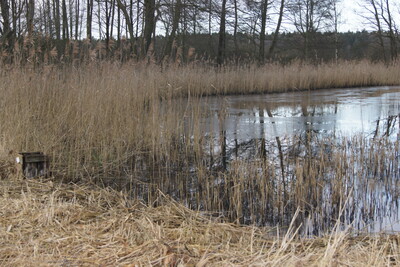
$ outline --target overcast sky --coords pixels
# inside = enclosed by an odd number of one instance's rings
[[[360,2],[361,3],[366,1],[360,0],[342,0],[341,6],[340,6],[342,14],[341,24],[338,29],[343,32],[344,31],[360,31],[364,29],[369,30],[375,30],[370,27],[361,16],[363,14],[371,16],[366,9],[360,6]],[[391,3],[391,8],[392,14],[398,26],[400,23],[400,0],[389,0]]]
[[[362,6],[362,3],[367,2],[364,0],[341,0],[338,7],[338,10],[341,14],[338,29],[341,32],[345,32],[349,31],[353,32],[365,30],[369,31],[376,30],[372,26],[368,24],[363,16],[369,17],[373,16],[366,8]],[[391,3],[392,14],[396,22],[396,24],[400,26],[400,0],[389,0]],[[282,30],[283,31],[291,32],[295,30],[292,23],[286,19],[284,22]],[[271,24],[269,30],[271,32],[275,30],[275,24]],[[272,21],[276,21],[275,17]]]
[[[362,21],[364,21],[363,20],[360,15],[363,11],[358,3],[360,1],[347,0],[343,0],[340,7],[341,11],[341,23],[339,26],[339,31],[345,32],[348,31],[360,31],[367,27],[366,26]]]

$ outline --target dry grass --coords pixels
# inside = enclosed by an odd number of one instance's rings
[[[252,214],[282,213],[285,205],[281,192],[286,189],[273,181],[280,181],[280,174],[275,172],[272,164],[258,162],[249,164],[244,162],[234,165],[230,173],[220,175],[211,169],[212,161],[205,148],[210,142],[199,125],[205,111],[201,107],[202,96],[213,94],[272,92],[329,87],[386,84],[400,84],[400,69],[398,65],[387,66],[365,62],[344,62],[339,65],[329,64],[317,66],[294,63],[288,66],[268,65],[262,68],[252,67],[227,67],[217,71],[212,67],[191,66],[161,70],[159,66],[103,64],[77,67],[45,66],[38,70],[16,67],[0,72],[0,105],[2,112],[0,118],[0,144],[5,155],[10,151],[42,151],[51,156],[53,176],[69,181],[94,181],[128,190],[135,197],[139,196],[149,202],[155,201],[157,190],[174,194],[178,198],[188,203],[195,198],[194,209],[200,203],[210,211],[229,212],[232,219],[243,218],[243,210],[249,210],[240,204],[247,198],[263,199],[262,205],[256,205],[250,210]],[[293,204],[310,197],[297,181],[306,179],[311,186],[316,184],[316,177],[326,170],[326,156],[318,159],[309,158],[311,168],[297,168],[297,172],[293,175],[291,188],[295,188],[303,194],[287,195]],[[337,168],[333,166],[339,180],[344,176],[351,177],[352,171],[341,155],[350,153],[344,150],[335,153]],[[375,153],[376,160],[364,169],[378,168],[386,170],[379,159],[386,153],[392,153],[396,151],[383,147]],[[197,187],[195,196],[190,192],[188,177],[190,168],[196,168],[197,183],[204,188]],[[343,193],[340,188],[346,183],[338,183],[338,202]],[[225,183],[214,186],[216,179],[223,178]],[[351,159],[366,164],[357,154]],[[270,190],[251,190],[259,185]],[[290,158],[284,165],[298,164]],[[264,169],[262,173],[253,173],[258,168]],[[237,186],[227,187],[230,182]],[[242,196],[243,191],[251,193]],[[312,201],[319,203],[318,197]]]
[[[160,193],[158,197],[162,205],[156,208],[147,206],[134,200],[129,200],[127,195],[106,189],[101,189],[88,185],[68,185],[50,181],[21,180],[14,177],[1,181],[0,206],[0,264],[10,266],[91,266],[95,265],[108,266],[300,266],[392,266],[400,264],[400,235],[352,236],[344,232],[335,232],[323,238],[301,239],[294,237],[294,229],[280,237],[276,236],[276,230],[223,223],[186,208]]]
[[[365,62],[344,62],[337,65],[314,66],[297,63],[286,66],[269,65],[262,68],[251,67],[228,67],[218,70],[209,67],[191,66],[162,69],[158,66],[102,64],[77,67],[43,66],[39,69],[19,68],[3,69],[0,73],[0,122],[1,192],[0,265],[122,265],[127,264],[150,265],[268,265],[303,266],[357,265],[381,266],[399,263],[399,236],[383,236],[353,237],[348,233],[338,232],[324,238],[298,239],[292,234],[279,238],[269,234],[269,229],[234,225],[216,221],[192,211],[164,196],[160,192],[169,192],[192,208],[201,203],[208,212],[228,213],[232,220],[243,219],[243,212],[249,208],[241,205],[249,199],[263,199],[250,207],[252,215],[271,210],[283,214],[283,208],[303,205],[310,195],[315,196],[312,200],[317,203],[321,196],[321,188],[310,193],[309,188],[316,188],[319,175],[327,169],[335,171],[330,182],[336,193],[331,196],[338,204],[346,194],[344,180],[355,175],[350,165],[357,161],[369,165],[356,175],[369,174],[373,168],[379,176],[386,171],[399,170],[397,164],[387,165],[385,159],[395,158],[398,144],[379,142],[373,151],[363,144],[354,146],[367,151],[361,156],[346,157],[353,147],[334,150],[329,161],[322,155],[304,162],[294,161],[299,166],[290,179],[292,190],[285,201],[281,198],[287,193],[280,183],[280,176],[269,162],[235,162],[229,172],[218,172],[211,168],[207,147],[207,142],[199,123],[205,111],[201,109],[202,95],[263,93],[338,87],[400,84],[400,69],[398,64],[387,66]],[[42,151],[52,157],[53,181],[34,181],[20,180],[12,162],[15,151]],[[98,182],[121,187],[126,193],[86,186],[66,185],[68,181],[90,183]],[[190,168],[196,168],[195,194],[191,194],[189,186]],[[134,200],[138,196],[142,197],[146,205]],[[215,186],[218,179],[225,179]],[[267,188],[258,191],[253,188]],[[284,159],[293,162],[289,157]]]
[[[398,64],[387,66],[365,62],[343,62],[338,65],[328,64],[317,66],[294,63],[288,66],[268,65],[262,68],[254,67],[227,67],[218,71],[210,67],[192,66],[163,69],[157,66],[145,66],[141,64],[120,66],[103,62],[101,66],[93,65],[77,67],[44,66],[37,70],[17,67],[7,70],[6,65],[0,73],[0,106],[3,112],[0,117],[1,133],[1,141],[8,150],[23,151],[40,150],[52,155],[57,169],[65,175],[77,179],[98,176],[99,172],[115,176],[117,172],[121,172],[121,166],[130,160],[131,166],[138,158],[165,159],[169,160],[183,152],[177,148],[184,145],[183,136],[194,136],[193,144],[202,144],[201,129],[196,128],[201,117],[202,112],[197,105],[201,100],[199,96],[226,94],[264,93],[323,88],[400,84],[400,68]],[[176,97],[185,97],[181,102],[177,102]],[[183,119],[188,119],[189,124],[184,124]]]

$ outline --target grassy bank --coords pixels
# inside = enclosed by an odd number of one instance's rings
[[[294,236],[296,229],[292,228],[289,233],[277,235],[277,229],[260,228],[223,223],[186,208],[159,193],[158,200],[162,205],[156,208],[147,206],[135,200],[130,200],[127,195],[107,189],[96,188],[92,185],[81,186],[60,184],[54,181],[19,180],[14,175],[1,181],[0,200],[1,209],[0,230],[0,264],[6,266],[51,266],[68,265],[91,266],[95,265],[120,266],[320,266],[391,266],[400,264],[400,235],[353,236],[345,232],[336,232],[320,238],[306,238],[300,239]],[[3,170],[12,170],[5,167],[2,161]]]

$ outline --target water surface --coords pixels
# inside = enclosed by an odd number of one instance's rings
[[[212,140],[208,148],[211,156],[219,158],[218,164],[229,170],[230,163],[238,159],[249,161],[257,160],[257,155],[262,154],[276,166],[276,177],[282,176],[289,182],[296,179],[295,159],[290,161],[289,158],[310,158],[324,148],[327,154],[341,146],[350,159],[343,158],[343,162],[349,165],[349,173],[344,174],[343,190],[349,197],[340,201],[346,202],[341,219],[344,227],[350,225],[357,230],[366,230],[370,232],[400,232],[399,215],[400,211],[399,182],[399,162],[398,151],[394,151],[389,160],[383,155],[374,155],[376,145],[375,140],[383,140],[396,149],[400,136],[400,87],[374,87],[369,88],[334,89],[263,95],[243,95],[206,98],[203,105],[210,112],[202,120],[202,128],[207,136]],[[336,179],[337,173],[326,172],[323,177],[319,177],[324,197],[316,206],[311,208],[312,214],[306,212],[302,219],[303,233],[318,234],[319,224],[334,224],[325,217],[334,217],[332,212],[338,213],[336,205],[329,197],[336,190],[331,180]],[[374,158],[379,158],[382,171],[378,173],[376,169],[366,170],[371,166],[367,162]],[[287,188],[289,194],[295,189]],[[366,145],[360,146],[360,142]]]
[[[205,126],[209,132],[218,132],[222,129],[226,131],[228,139],[231,137],[240,139],[281,137],[301,134],[307,131],[311,131],[323,134],[325,133],[351,136],[360,133],[367,136],[389,134],[394,133],[399,134],[399,125],[398,116],[400,112],[400,87],[377,87],[371,88],[334,89],[265,95],[243,95],[208,98],[206,104],[212,112],[212,116],[206,119]],[[224,115],[220,116],[222,111]]]

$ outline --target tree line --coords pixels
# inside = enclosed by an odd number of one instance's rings
[[[251,60],[263,65],[266,61],[298,58],[310,61],[346,59],[345,53],[350,41],[343,38],[358,38],[360,34],[347,35],[338,31],[341,20],[340,0],[0,0],[0,47],[3,59],[10,62],[17,60],[39,61],[82,60],[116,58],[123,60],[136,59],[151,59],[158,62],[185,61],[202,58],[220,64],[230,61]],[[397,59],[400,39],[396,21],[400,14],[400,8],[394,0],[358,0],[366,12],[353,16],[361,16],[371,30],[361,36],[368,35],[369,44],[362,48],[364,56],[388,62]]]

